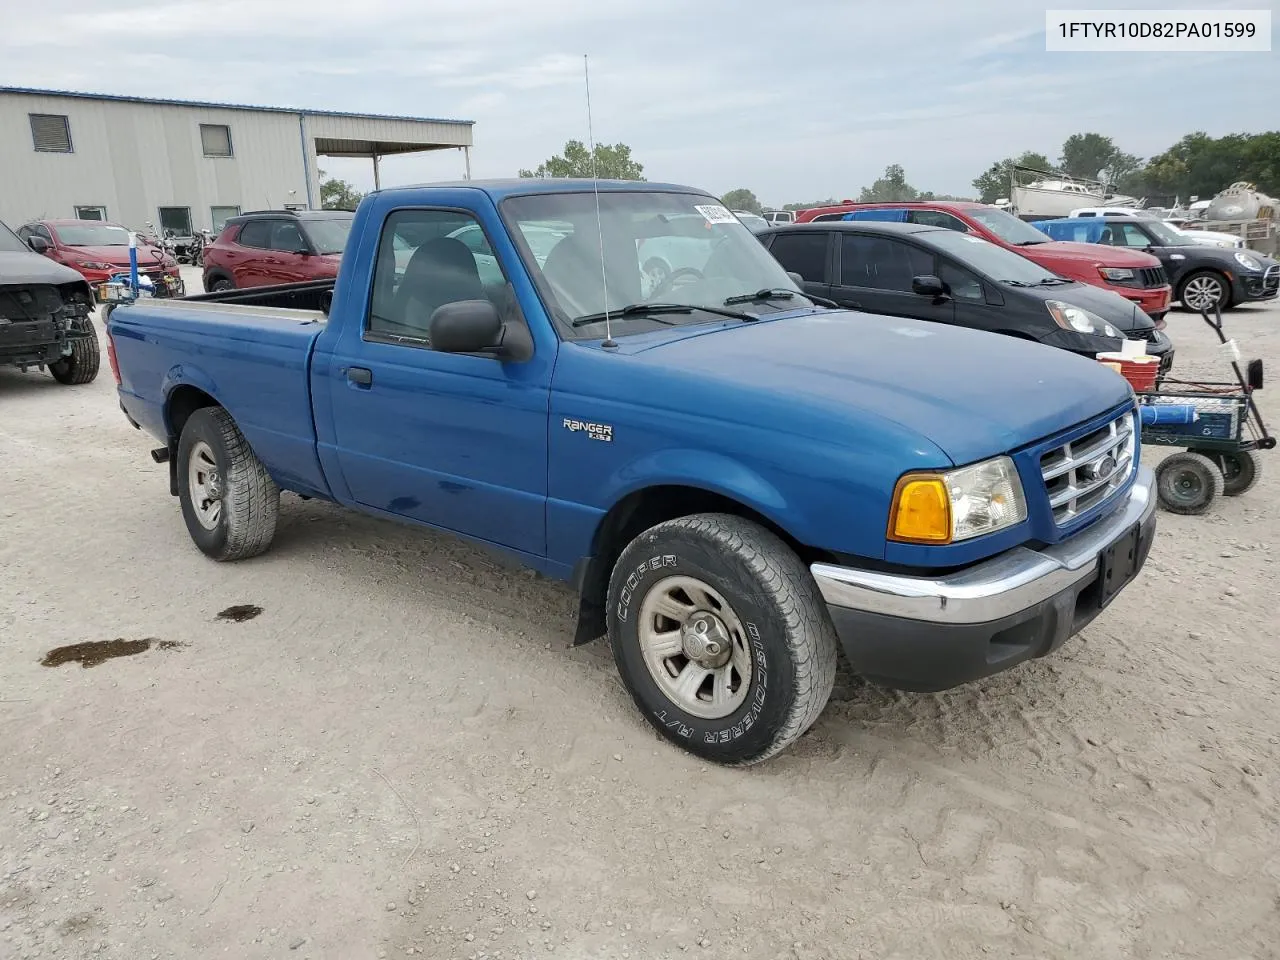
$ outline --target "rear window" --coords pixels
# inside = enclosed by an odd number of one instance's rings
[[[256,220],[243,224],[238,239],[240,245],[267,249],[270,245],[272,221],[262,220]]]

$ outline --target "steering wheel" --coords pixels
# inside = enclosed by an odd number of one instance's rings
[[[703,273],[695,268],[683,267],[675,270],[666,277],[649,295],[651,300],[674,289],[682,278],[687,278],[691,281],[701,280],[705,278]]]

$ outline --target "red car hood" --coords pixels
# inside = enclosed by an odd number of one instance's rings
[[[1052,241],[1016,248],[1019,253],[1038,262],[1041,255],[1047,260],[1069,260],[1077,262],[1124,268],[1153,268],[1162,265],[1156,256],[1136,250],[1120,249],[1104,245],[1061,241]]]
[[[63,248],[64,255],[73,260],[94,261],[127,267],[129,263],[129,251],[127,246],[111,245],[107,246],[80,246]],[[140,245],[137,249],[139,267],[151,267],[158,266],[163,258],[163,254],[155,248]]]

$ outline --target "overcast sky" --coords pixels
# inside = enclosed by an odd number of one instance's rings
[[[896,162],[918,188],[962,194],[991,162],[1029,148],[1057,158],[1063,138],[1076,131],[1098,131],[1142,158],[1160,152],[1188,131],[1252,132],[1280,125],[1275,98],[1279,54],[1069,54],[1044,52],[1044,4],[1020,0],[791,0],[608,0],[595,5],[579,0],[69,0],[42,4],[0,0],[0,85],[9,85],[474,120],[473,176],[509,176],[558,152],[568,138],[587,139],[581,56],[590,54],[596,141],[629,143],[649,179],[690,183],[719,193],[745,185],[770,204],[852,195]],[[462,176],[459,153],[385,160],[383,185]],[[1124,1],[1117,8],[1275,8],[1274,0]],[[323,167],[368,188],[373,176],[368,162],[321,158]],[[1105,0],[1053,0],[1055,9],[1106,6]]]

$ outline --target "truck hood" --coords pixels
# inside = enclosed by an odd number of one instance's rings
[[[40,284],[59,285],[76,282],[83,282],[82,276],[70,268],[39,254],[33,253],[0,251],[0,286],[26,284]]]
[[[1085,421],[1120,404],[1133,395],[1127,381],[1095,361],[1017,338],[921,321],[845,311],[828,311],[714,328],[686,328],[653,335],[621,338],[620,347],[638,360],[704,380],[718,377],[739,390],[745,386],[794,398],[799,416],[804,403],[839,409],[855,424],[861,412],[899,424],[935,444],[958,466],[1011,451]]]
[[[1055,259],[1133,269],[1159,267],[1161,262],[1152,255],[1135,250],[1130,250],[1103,245],[1062,241],[1050,241],[1016,248],[1018,252],[1039,263],[1042,256],[1050,263]]]

